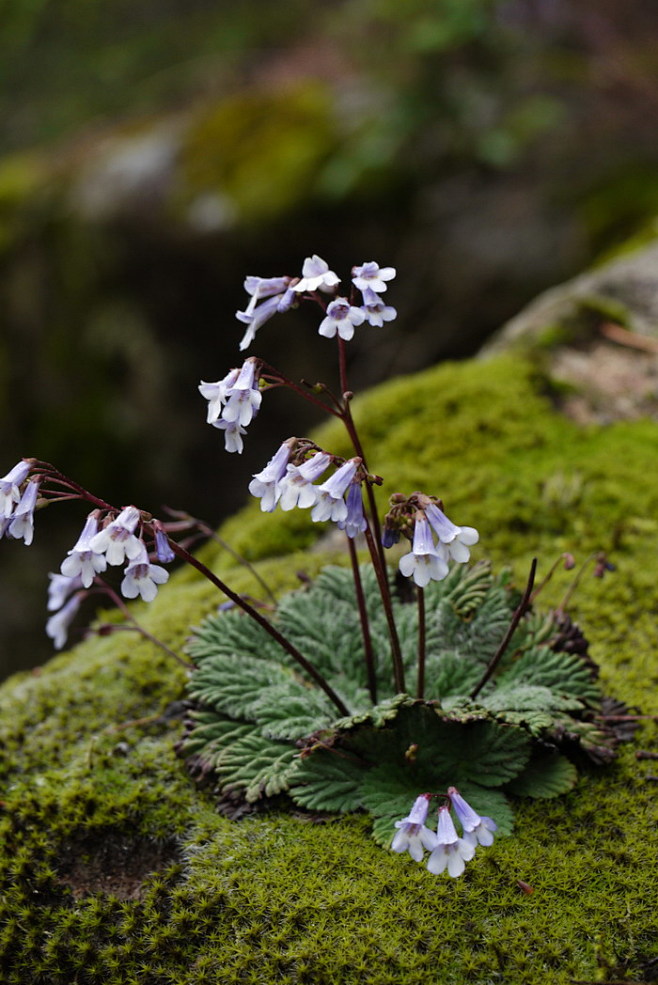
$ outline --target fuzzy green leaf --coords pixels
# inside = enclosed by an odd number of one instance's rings
[[[335,717],[335,708],[324,693],[314,687],[308,687],[296,681],[289,681],[283,684],[270,687],[265,690],[259,699],[249,706],[250,713],[257,720],[263,734],[271,738],[283,740],[298,740],[319,730],[328,728]]]
[[[294,773],[297,763],[298,752],[295,747],[288,744],[271,740],[252,732],[227,747],[217,759],[217,766],[222,790],[228,792],[239,790],[243,791],[246,801],[253,802],[263,796],[273,796],[287,790],[290,779]]]
[[[525,796],[535,798],[551,798],[566,793],[574,787],[577,782],[578,776],[575,766],[565,757],[555,752],[543,751],[534,754],[528,765],[521,775],[513,780],[508,787],[509,791],[518,796]]]
[[[347,812],[356,810],[363,806],[360,789],[365,770],[364,765],[335,751],[322,750],[314,753],[299,761],[292,780],[290,793],[295,803],[310,810]]]
[[[194,674],[190,686],[190,697],[194,700],[221,713],[237,718],[244,717],[253,719],[252,709],[261,703],[264,690],[274,686],[286,685],[293,682],[293,675],[290,669],[272,661],[243,655],[227,655],[207,656]]]
[[[430,752],[434,759],[436,770],[442,775],[452,776],[456,785],[468,781],[475,782],[486,787],[499,787],[522,772],[530,757],[530,739],[523,731],[512,727],[485,721],[475,721],[464,724],[456,723],[443,723],[445,740],[439,743]]]

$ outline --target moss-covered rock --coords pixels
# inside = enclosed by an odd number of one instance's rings
[[[627,746],[614,766],[590,772],[567,797],[519,805],[517,831],[481,855],[460,880],[443,879],[374,845],[359,815],[320,823],[278,811],[233,821],[218,815],[210,792],[196,789],[172,750],[179,733],[185,671],[155,646],[127,632],[90,639],[35,673],[13,678],[0,691],[2,774],[0,953],[7,985],[96,985],[307,982],[319,985],[445,982],[566,983],[575,980],[649,980],[656,968],[655,793],[646,767]],[[563,414],[552,380],[531,359],[501,355],[488,361],[444,365],[418,376],[394,381],[354,403],[374,470],[386,476],[387,492],[421,487],[444,498],[451,516],[481,529],[480,555],[512,564],[521,580],[533,555],[540,557],[540,576],[560,551],[571,550],[580,560],[599,548],[609,550],[618,569],[605,581],[584,577],[572,611],[588,633],[607,689],[650,715],[658,713],[656,643],[658,496],[655,475],[658,426],[648,419],[583,426]],[[264,516],[253,503],[221,531],[278,591],[295,584],[298,570],[312,575],[329,555],[313,549],[318,533],[302,514]],[[189,628],[218,602],[209,586],[188,571],[180,573],[138,617],[161,641],[180,651]],[[250,574],[211,544],[204,558],[243,591],[258,592]],[[568,575],[560,575],[548,585],[546,603],[562,596]],[[345,443],[332,426],[318,439],[339,451]],[[655,725],[648,723],[637,743],[656,748]]]

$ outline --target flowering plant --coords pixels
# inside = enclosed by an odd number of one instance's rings
[[[105,592],[121,607],[131,627],[147,635],[122,599],[153,600],[170,575],[164,566],[177,558],[191,564],[229,599],[196,630],[187,650],[193,664],[170,652],[189,669],[189,711],[179,748],[195,776],[213,780],[226,810],[284,795],[299,807],[317,811],[369,811],[376,840],[418,860],[429,850],[428,870],[459,875],[479,844],[491,844],[494,830],[507,835],[513,823],[509,796],[552,797],[569,790],[577,780],[577,759],[610,760],[618,738],[603,716],[604,704],[586,642],[563,609],[540,617],[533,609],[535,561],[523,593],[511,587],[508,571],[495,576],[484,560],[467,567],[478,530],[452,522],[440,498],[430,492],[393,493],[382,524],[374,491],[384,480],[370,470],[352,414],[345,346],[362,326],[380,328],[397,314],[381,297],[397,272],[371,261],[352,268],[349,292],[339,293],[340,279],[319,256],[305,259],[300,277],[246,277],[247,306],[236,317],[247,327],[239,349],[246,350],[266,320],[308,301],[321,307],[319,335],[336,340],[339,390],[296,382],[253,355],[215,382],[201,382],[198,389],[207,403],[207,423],[223,432],[225,450],[237,454],[270,389],[285,386],[343,423],[354,453],[345,460],[306,437],[287,437],[248,485],[263,512],[309,510],[312,522],[333,524],[345,533],[350,568],[326,567],[315,582],[279,600],[270,619],[263,604],[237,594],[189,550],[189,542],[176,536],[205,526],[182,512],[161,521],[131,505],[119,509],[99,498],[46,462],[25,458],[0,480],[0,536],[32,542],[34,509],[56,501],[78,498],[92,506],[78,540],[50,580],[48,633],[60,648],[82,601],[92,592]],[[435,833],[424,825],[430,796],[418,790],[448,788]],[[399,555],[396,577],[384,555],[402,539],[411,548]],[[108,568],[124,568],[118,592],[106,579]],[[398,823],[411,798],[415,798],[411,813]],[[458,835],[449,809],[453,810],[463,832]]]

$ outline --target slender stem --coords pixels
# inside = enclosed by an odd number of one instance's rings
[[[589,563],[597,558],[597,554],[592,552],[585,560],[576,574],[571,584],[557,607],[556,612],[565,613],[568,605],[574,593],[580,582]]]
[[[420,699],[424,698],[425,672],[426,642],[426,625],[425,606],[424,589],[417,585],[418,619],[418,664],[417,697]]]
[[[386,568],[381,565],[379,555],[369,526],[364,533],[377,579],[390,637],[394,676],[394,683],[397,693],[405,693],[405,686],[404,669],[400,644],[393,612],[390,592],[388,584]]]
[[[174,658],[180,664],[188,670],[193,669],[193,664],[185,660],[169,647],[143,627],[134,616],[121,597],[108,585],[100,579],[96,580],[102,584],[102,591],[110,597],[114,603],[123,613],[132,624],[131,628],[138,632],[148,640]]]
[[[531,603],[531,599],[538,559],[534,558],[531,564],[527,585],[520,603],[514,613],[509,626],[498,648],[491,659],[481,679],[471,693],[470,697],[473,701],[491,677],[496,667],[504,654],[519,623]]]
[[[262,627],[304,670],[322,689],[343,716],[348,716],[350,711],[319,671],[304,657],[302,653],[281,634],[259,611],[231,589],[204,564],[174,541],[169,538],[169,544],[176,555],[194,567],[207,579]]]
[[[73,489],[78,493],[80,498],[84,499],[101,509],[116,512],[115,508],[110,504],[102,500],[95,496],[74,480],[70,479],[49,463],[43,462],[39,460],[35,460],[33,467],[35,471],[44,472],[44,479],[50,479]]]
[[[374,656],[365,599],[356,550],[353,539],[348,537],[348,546],[354,579],[355,587],[363,640],[369,692],[373,705],[377,704],[377,689]]]
[[[283,386],[294,391],[304,399],[334,416],[339,417],[340,411],[331,407],[325,402],[310,393],[301,386],[282,374],[280,371],[266,363],[262,363],[263,367],[273,372],[275,382],[268,384],[272,387],[279,386]],[[333,395],[328,395],[335,401]],[[268,373],[264,378],[267,380]]]

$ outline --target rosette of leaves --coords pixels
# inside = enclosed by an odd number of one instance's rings
[[[319,669],[352,713],[339,719],[329,698],[264,630],[236,610],[210,616],[194,634],[188,649],[195,665],[188,687],[190,711],[180,748],[194,774],[213,777],[224,802],[253,802],[285,795],[295,805],[315,812],[368,810],[374,820],[374,837],[389,845],[395,819],[404,816],[419,792],[441,792],[454,784],[480,814],[494,817],[502,834],[511,832],[513,816],[508,796],[554,797],[569,791],[577,781],[577,764],[585,759],[608,762],[614,755],[615,736],[595,722],[603,700],[584,638],[562,613],[542,616],[531,610],[522,618],[492,678],[473,696],[521,598],[506,572],[494,577],[488,563],[455,566],[447,578],[425,589],[426,625],[425,699],[413,698],[417,672],[418,609],[414,603],[394,597],[394,611],[402,648],[408,694],[394,694],[389,638],[376,581],[370,566],[361,569],[376,663],[377,699],[374,704],[368,690],[361,630],[351,571],[337,567],[326,567],[311,586],[286,595],[278,605],[275,625]]]

